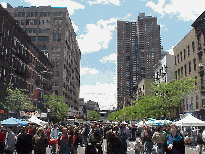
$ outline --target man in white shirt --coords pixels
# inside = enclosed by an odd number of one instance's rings
[[[56,139],[58,138],[58,134],[59,132],[58,128],[58,124],[56,124],[55,123],[54,128],[51,129],[51,133],[50,137]],[[55,154],[56,152],[56,145],[52,146],[51,152],[53,153],[51,154]]]

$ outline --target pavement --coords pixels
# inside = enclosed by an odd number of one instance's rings
[[[134,147],[134,143],[133,141],[129,142],[131,141],[126,142],[128,143],[127,154],[135,154]],[[197,150],[196,152],[196,147],[190,147],[186,146],[185,149],[185,154],[198,154]],[[106,141],[104,138],[102,145],[103,154],[106,154],[107,150],[107,146]],[[78,149],[78,150],[77,154],[85,154],[85,147],[83,147],[79,146]],[[51,148],[47,148],[46,151],[47,151],[46,154],[51,154]],[[32,154],[34,154],[34,151],[32,151]],[[15,152],[14,154],[16,154]]]

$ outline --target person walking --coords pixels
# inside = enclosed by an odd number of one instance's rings
[[[204,144],[204,142],[202,138],[202,134],[203,132],[204,131],[200,130],[197,136],[197,143],[199,146],[199,154],[202,154],[202,148]]]
[[[163,154],[164,153],[163,150],[163,144],[165,140],[165,137],[163,133],[163,129],[162,126],[158,126],[155,133],[154,134],[152,138],[152,142],[153,141],[155,145],[156,143],[158,147],[157,154]]]
[[[16,145],[16,149],[18,154],[31,154],[32,152],[32,135],[30,134],[28,134],[27,128],[23,127],[25,128],[22,128],[22,133],[20,134],[19,135],[17,139]]]
[[[16,138],[13,132],[12,131],[12,127],[8,127],[7,130],[5,142],[5,154],[13,154],[13,153],[15,149],[15,144]]]
[[[57,139],[58,137],[59,129],[58,128],[58,124],[57,123],[53,126],[55,127],[51,129],[51,134],[50,135],[52,139]],[[56,145],[52,146],[51,151],[52,154],[55,154],[56,152],[56,146],[54,146]]]
[[[0,154],[4,154],[5,140],[5,136],[3,130],[2,132],[3,126],[0,126]]]
[[[118,135],[121,140],[122,144],[122,154],[126,154],[127,152],[127,141],[128,137],[126,132],[125,131],[125,126],[123,125],[121,125],[120,128],[117,133],[117,137]]]
[[[141,137],[142,139],[142,144],[144,148],[144,153],[147,154],[151,154],[153,145],[152,139],[153,133],[150,128],[149,126],[146,126],[144,131]]]
[[[107,141],[107,154],[122,154],[122,142],[120,138],[111,131],[107,131],[106,133]]]
[[[59,151],[59,154],[70,154],[70,150],[69,139],[70,136],[68,134],[67,128],[63,128],[62,133],[62,135],[58,137],[58,144],[56,144],[56,146],[57,154]],[[73,144],[70,146],[74,149]],[[74,154],[77,154],[75,151],[74,152]]]
[[[34,150],[34,154],[46,154],[46,149],[48,145],[48,141],[47,137],[44,132],[43,128],[40,127],[36,132],[36,133],[33,137],[33,144]]]
[[[94,128],[93,131],[93,132],[90,136],[89,141],[92,145],[98,149],[98,154],[103,154],[102,149],[102,145],[101,147],[102,143],[102,137],[100,132],[98,128]]]
[[[180,134],[178,130],[176,125],[174,124],[173,123],[170,127],[170,130],[171,134],[167,135],[167,147],[166,154],[185,154],[185,146],[183,138]]]
[[[90,132],[89,128],[87,124],[85,124],[83,129],[81,133],[83,137],[82,139],[83,145],[84,143],[86,147],[89,131]]]

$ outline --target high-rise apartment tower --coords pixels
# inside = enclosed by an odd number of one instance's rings
[[[117,99],[117,108],[122,109],[123,107],[131,105],[131,100],[133,93],[133,87],[137,86],[140,81],[145,78],[154,78],[154,69],[153,67],[156,62],[161,59],[161,48],[160,31],[160,27],[157,23],[157,17],[147,16],[143,13],[139,13],[137,21],[138,22],[120,21],[117,22],[117,94],[118,92]]]
[[[54,66],[54,75],[53,79],[54,81],[52,89],[55,94],[65,97],[65,103],[67,103],[72,110],[78,110],[79,95],[80,87],[80,65],[81,53],[76,39],[76,35],[73,29],[72,23],[70,18],[66,7],[58,7],[44,6],[34,7],[36,6],[28,7],[18,7],[14,8],[9,4],[7,4],[7,11],[14,17],[17,22],[26,32],[31,38],[33,42],[37,45],[40,50],[44,52],[52,62]]]

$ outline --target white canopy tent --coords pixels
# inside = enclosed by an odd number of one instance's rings
[[[182,126],[188,126],[192,127],[193,126],[197,126],[197,136],[198,134],[198,126],[205,126],[205,122],[199,119],[198,119],[192,115],[190,114],[188,115],[182,119],[176,122],[174,122],[172,123],[178,125],[176,126],[181,126],[181,130],[182,128]]]
[[[205,122],[199,119],[198,119],[190,114],[188,115],[182,119],[176,122],[172,122],[178,126],[205,126]]]
[[[31,118],[27,120],[27,121],[31,123],[35,123],[39,125],[43,125],[48,123],[39,119],[35,116],[32,116]]]

